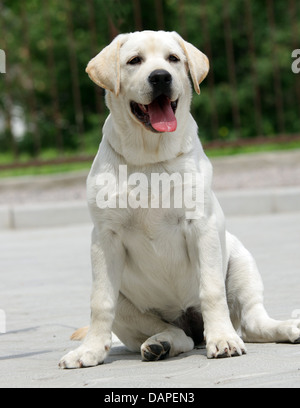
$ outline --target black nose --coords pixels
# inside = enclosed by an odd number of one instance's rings
[[[171,74],[167,71],[165,70],[159,69],[154,71],[149,75],[148,80],[153,87],[154,97],[156,97],[162,94],[164,94],[168,96],[170,93],[171,88],[172,78]]]

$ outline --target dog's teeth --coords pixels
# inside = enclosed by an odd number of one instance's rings
[[[149,112],[148,111],[148,109],[146,105],[138,104],[139,108],[145,113]]]

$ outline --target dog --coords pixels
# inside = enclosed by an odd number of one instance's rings
[[[95,366],[104,362],[112,346],[112,331],[132,352],[141,352],[142,360],[155,361],[189,352],[205,340],[208,358],[240,356],[246,353],[245,342],[283,342],[300,343],[300,320],[277,321],[270,318],[263,305],[263,284],[254,259],[238,239],[225,229],[223,212],[212,190],[212,166],[204,152],[197,133],[197,125],[189,112],[193,88],[200,95],[200,84],[209,73],[209,60],[203,53],[175,32],[144,31],[119,35],[88,64],[87,73],[96,84],[106,90],[106,102],[110,112],[103,128],[103,139],[87,180],[88,203],[94,226],[91,249],[93,277],[90,328],[79,329],[72,338],[84,338],[82,345],[62,358],[59,364],[61,368],[77,368]],[[161,198],[151,207],[153,196],[166,193],[172,199],[184,185],[192,187],[192,199],[200,188],[201,192],[193,207],[175,202],[165,207]],[[154,192],[151,176],[163,174],[172,178],[167,191],[162,186]],[[146,186],[134,185],[137,175]],[[182,177],[187,174],[200,177],[190,177],[188,183]],[[145,192],[149,193],[148,198],[138,201]]]

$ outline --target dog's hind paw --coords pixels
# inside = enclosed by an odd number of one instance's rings
[[[160,341],[162,342],[157,342],[152,344],[148,344],[146,341],[141,347],[141,353],[143,361],[155,361],[162,360],[168,357],[170,350],[171,346],[169,342],[165,341]]]

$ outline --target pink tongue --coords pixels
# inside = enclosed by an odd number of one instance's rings
[[[166,97],[160,97],[153,101],[148,107],[148,113],[150,117],[150,121],[153,128],[159,132],[172,132],[176,130],[177,126],[177,121],[175,115],[171,106],[170,100]]]

